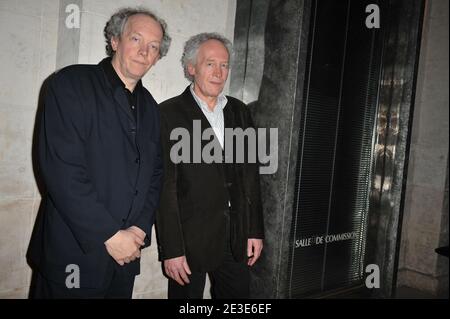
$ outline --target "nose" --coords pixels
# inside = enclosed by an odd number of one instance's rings
[[[148,52],[149,48],[147,46],[143,45],[142,44],[139,50],[139,52],[142,56],[146,57],[148,54]]]
[[[213,75],[219,78],[223,77],[222,76],[222,70],[220,66],[215,66],[214,69]]]

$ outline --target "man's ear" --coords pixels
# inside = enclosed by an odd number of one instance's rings
[[[191,76],[195,76],[195,66],[189,63],[187,67],[188,72]]]
[[[118,46],[119,40],[117,37],[113,36],[111,39],[111,46],[114,52],[115,51],[116,51]]]

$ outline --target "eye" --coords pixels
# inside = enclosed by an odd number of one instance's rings
[[[158,52],[159,50],[159,46],[155,44],[150,44],[150,49],[155,52]]]
[[[133,42],[138,42],[139,40],[140,39],[136,36],[132,36],[131,39]]]

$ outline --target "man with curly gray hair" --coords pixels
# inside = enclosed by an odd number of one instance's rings
[[[168,278],[168,298],[202,298],[207,273],[211,278],[212,298],[249,298],[249,269],[258,259],[262,251],[264,234],[260,193],[258,164],[247,160],[245,163],[226,160],[228,153],[224,151],[228,144],[223,132],[227,129],[247,130],[253,126],[250,114],[245,104],[234,98],[223,94],[223,90],[228,77],[230,58],[232,51],[231,42],[220,34],[214,33],[201,33],[190,38],[185,44],[181,61],[185,76],[191,83],[182,94],[160,104],[161,120],[161,138],[163,150],[164,176],[160,207],[156,219],[159,253],[164,265],[164,270]],[[202,155],[210,143],[218,145],[220,161],[212,163],[201,156],[200,163],[194,159],[197,157],[195,145],[188,153],[188,162],[176,160],[173,156],[174,145],[183,141],[176,141],[174,132],[188,132],[190,145],[198,144],[204,147]],[[211,140],[205,140],[203,136],[210,136],[211,127],[214,133]],[[238,154],[234,145],[231,154]],[[243,153],[248,154],[248,142]],[[196,132],[196,127],[204,131]],[[193,155],[194,163],[190,162]]]
[[[41,121],[38,148],[40,169],[48,192],[42,201],[42,213],[38,217],[30,245],[28,257],[35,271],[30,296],[34,298],[131,298],[135,279],[140,270],[140,250],[150,244],[151,230],[159,200],[162,178],[162,165],[160,148],[160,118],[158,106],[150,93],[143,87],[141,79],[158,60],[167,54],[170,42],[166,24],[152,12],[142,8],[124,8],[113,14],[104,29],[107,57],[97,65],[73,65],[58,71],[49,78]]]
[[[164,20],[163,20],[158,17],[152,12],[144,8],[125,8],[120,10],[113,14],[109,20],[106,24],[104,30],[104,34],[106,41],[106,54],[111,57],[114,55],[115,51],[113,47],[111,42],[113,38],[120,38],[124,31],[126,23],[131,16],[139,14],[147,16],[155,21],[160,25],[163,35],[162,40],[160,44],[159,53],[160,58],[164,57],[167,53],[170,47],[171,39],[167,32],[167,25]]]

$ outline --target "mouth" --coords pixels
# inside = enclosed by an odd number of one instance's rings
[[[140,65],[144,67],[148,67],[149,64],[145,62],[135,61],[137,60],[132,60],[133,62]]]

